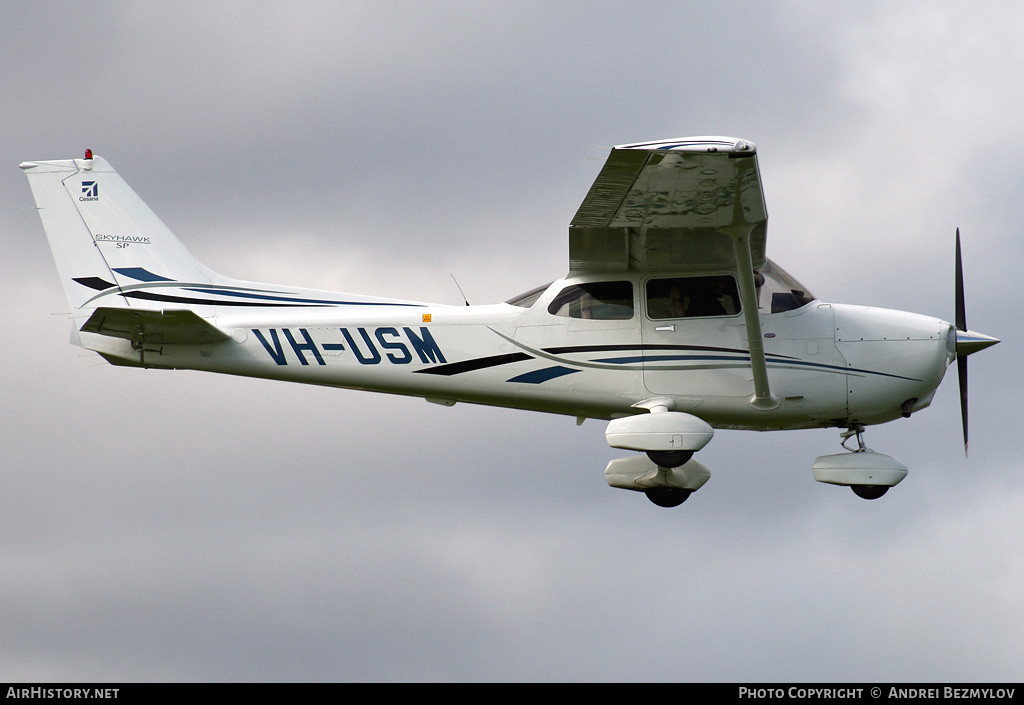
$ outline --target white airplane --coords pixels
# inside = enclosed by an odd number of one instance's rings
[[[604,472],[610,486],[643,492],[658,506],[678,506],[709,479],[709,469],[691,457],[711,440],[715,428],[760,430],[839,427],[844,452],[818,457],[812,471],[816,481],[851,487],[861,498],[877,499],[908,474],[905,464],[864,446],[864,427],[906,417],[929,405],[948,365],[958,359],[965,446],[967,442],[966,355],[1000,341],[966,330],[958,232],[955,324],[913,313],[823,302],[765,256],[767,218],[754,144],[726,137],[697,137],[616,146],[569,226],[570,263],[568,276],[496,305],[452,306],[286,287],[229,279],[201,265],[103,158],[86,151],[84,159],[23,163],[71,308],[73,344],[92,350],[114,365],[149,368],[189,369],[415,396],[446,406],[466,402],[609,420],[605,437],[610,446],[640,453],[611,461]]]

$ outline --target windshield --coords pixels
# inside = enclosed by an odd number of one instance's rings
[[[757,271],[757,283],[758,305],[760,310],[772,313],[779,313],[800,308],[816,298],[801,284],[772,261],[767,259],[766,265]]]
[[[530,308],[549,287],[551,282],[543,285],[516,296],[506,301],[505,303],[525,308]]]

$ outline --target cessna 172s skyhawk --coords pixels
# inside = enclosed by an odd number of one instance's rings
[[[450,306],[269,285],[226,278],[202,266],[106,162],[87,151],[84,159],[23,163],[71,307],[73,343],[95,351],[112,364],[145,368],[190,369],[418,396],[443,405],[470,402],[608,420],[607,444],[641,453],[611,461],[605,471],[609,485],[643,492],[659,506],[677,506],[708,480],[709,470],[691,456],[711,441],[715,428],[763,430],[838,427],[847,452],[819,457],[812,468],[816,481],[849,486],[861,497],[874,500],[906,476],[906,465],[864,447],[863,428],[904,417],[928,406],[950,362],[958,360],[966,444],[966,355],[998,342],[965,328],[958,237],[956,325],[912,313],[822,302],[765,256],[767,218],[754,144],[734,138],[696,137],[615,146],[569,227],[570,271],[565,278],[493,306]]]

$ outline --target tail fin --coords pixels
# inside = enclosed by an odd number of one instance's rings
[[[139,310],[158,310],[166,306],[166,302],[132,292],[159,282],[184,282],[211,283],[211,272],[202,266],[106,161],[87,152],[85,159],[21,163],[20,167],[26,172],[72,313],[77,317],[99,307],[133,308]]]
[[[147,344],[204,344],[228,339],[228,334],[217,327],[212,319],[221,311],[274,308],[323,308],[377,306],[421,307],[422,303],[246,282],[221,276],[199,263],[105,160],[86,152],[85,159],[21,163],[29,181],[74,318],[72,343],[96,350],[116,364],[145,364],[141,356]],[[79,336],[79,332],[95,336],[87,341]]]

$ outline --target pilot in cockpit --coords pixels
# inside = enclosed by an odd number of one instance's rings
[[[737,308],[733,296],[726,291],[726,277],[722,276],[695,278],[694,283],[698,285],[693,288],[692,295],[686,299],[685,313],[686,317],[733,315],[737,313]]]

